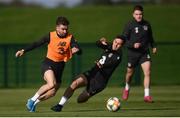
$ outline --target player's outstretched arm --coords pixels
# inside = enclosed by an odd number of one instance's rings
[[[23,55],[24,53],[24,49],[20,49],[22,50],[18,50],[15,55],[15,57],[19,57]]]

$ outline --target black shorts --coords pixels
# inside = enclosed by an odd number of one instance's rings
[[[92,96],[102,91],[106,87],[107,83],[106,79],[104,77],[100,71],[96,71],[96,72],[92,70],[90,71],[88,71],[82,74],[86,77],[86,78],[88,82],[86,89],[87,91],[90,95],[91,96]]]
[[[42,64],[41,71],[42,69],[42,76],[44,76],[44,73],[48,70],[52,70],[54,72],[56,80],[57,83],[61,83],[61,79],[63,71],[65,66],[65,62],[55,62],[47,58],[46,57]]]
[[[127,67],[129,68],[133,68],[140,64],[141,64],[147,61],[151,61],[151,59],[150,52],[148,51],[144,52],[140,52],[131,50],[128,50],[128,62]]]

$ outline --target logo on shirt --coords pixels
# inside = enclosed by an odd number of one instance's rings
[[[149,60],[151,58],[149,54],[148,53],[147,57]]]
[[[114,53],[109,53],[108,57],[111,58],[113,54]]]
[[[66,42],[59,42],[58,46],[66,46]]]
[[[148,30],[148,26],[144,25],[143,28],[143,29],[147,31]]]
[[[139,28],[137,27],[135,27],[135,33],[139,33]]]
[[[118,56],[117,59],[118,60],[121,58]]]
[[[128,63],[128,67],[131,67],[132,66],[131,63]]]

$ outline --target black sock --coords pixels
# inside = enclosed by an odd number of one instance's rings
[[[71,87],[68,87],[64,93],[64,95],[62,95],[68,99],[73,95],[74,91]]]

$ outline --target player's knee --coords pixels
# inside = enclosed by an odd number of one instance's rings
[[[54,90],[51,94],[51,98],[52,97],[56,95],[56,92]]]
[[[56,84],[57,83],[48,83],[49,90],[50,89],[55,88]]]
[[[56,95],[56,89],[54,88],[52,89],[51,90],[51,91],[49,95],[51,96],[49,97],[52,97]]]
[[[87,100],[91,97],[89,93],[85,91],[79,95],[77,101],[79,103],[85,103],[83,102],[89,101]]]
[[[75,90],[78,86],[78,82],[77,81],[73,81],[70,87],[73,89],[71,90]]]
[[[127,75],[130,76],[134,75],[133,74],[133,70],[132,69],[128,69],[127,71]]]
[[[150,71],[147,71],[143,74],[146,76],[150,76],[151,71],[150,73]]]

